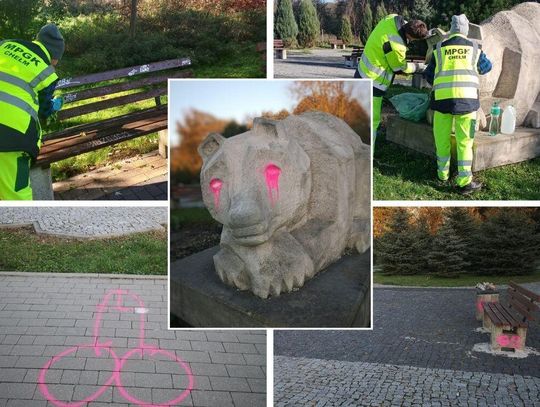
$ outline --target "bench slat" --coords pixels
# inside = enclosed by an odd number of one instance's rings
[[[484,305],[484,309],[496,327],[497,326],[525,327],[528,325],[525,322],[521,321],[514,316],[509,310],[500,303],[488,303]]]
[[[97,122],[87,123],[71,127],[47,134],[43,138],[49,145],[56,141],[72,136],[77,137],[82,133],[92,131],[100,127],[106,127],[111,124],[120,125],[127,123],[133,120],[137,120],[142,118],[155,116],[160,114],[162,110],[166,109],[166,105],[144,109],[134,113],[127,113],[123,115],[110,118]]]
[[[517,326],[526,326],[526,325],[522,319],[515,314],[513,310],[512,310],[506,306],[499,302],[497,305],[498,310],[504,315],[506,319],[510,324],[510,325],[514,327]]]
[[[510,282],[509,285],[511,287],[520,293],[530,298],[534,301],[536,302],[540,302],[540,294],[537,294],[531,291],[524,287],[519,285],[514,282]]]
[[[101,110],[124,105],[131,103],[165,95],[167,94],[167,90],[166,86],[161,88],[156,88],[146,92],[141,92],[108,99],[102,101],[90,103],[73,108],[62,110],[58,113],[58,118],[62,120],[95,112]]]
[[[534,320],[533,316],[525,306],[519,302],[514,300],[511,298],[509,302],[510,308],[515,310],[521,314],[524,318],[526,320]]]
[[[65,104],[77,101],[85,100],[101,96],[110,95],[120,92],[157,84],[162,82],[166,84],[169,78],[184,78],[193,76],[193,71],[181,71],[170,74],[164,74],[157,76],[149,77],[137,80],[87,89],[62,95]]]
[[[511,288],[510,287],[508,293],[510,297],[510,300],[518,303],[523,307],[529,312],[534,311],[538,311],[539,307],[529,298],[523,295],[517,291],[515,291]]]
[[[58,161],[121,142],[156,132],[167,128],[167,112],[163,111],[160,115],[129,122],[121,126],[112,126],[105,128],[101,128],[91,132],[78,136],[71,137],[57,141],[53,144],[44,143],[36,164],[40,166],[47,166],[54,162]]]
[[[191,58],[179,58],[169,60],[141,65],[109,71],[92,74],[70,78],[64,78],[59,80],[56,87],[58,89],[63,89],[75,87],[82,85],[95,83],[115,79],[164,70],[183,67],[191,65]]]

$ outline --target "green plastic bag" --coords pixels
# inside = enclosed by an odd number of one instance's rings
[[[426,113],[429,107],[429,96],[424,93],[404,93],[393,96],[390,101],[398,112],[400,117],[411,121],[418,122],[425,121]]]

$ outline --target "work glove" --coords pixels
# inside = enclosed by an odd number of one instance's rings
[[[426,70],[427,66],[425,63],[414,63],[415,69],[415,73],[422,73]]]
[[[52,99],[52,107],[54,112],[56,112],[60,111],[62,107],[64,102],[62,97],[56,97]]]

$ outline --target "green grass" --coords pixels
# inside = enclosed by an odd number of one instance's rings
[[[385,275],[375,270],[373,274],[373,279],[374,283],[386,285],[409,286],[432,287],[472,287],[481,282],[491,282],[496,285],[507,284],[511,281],[518,283],[540,282],[540,269],[531,275],[515,276],[489,276],[467,275],[462,275],[456,278],[448,278],[425,275],[402,276],[398,275]]]
[[[263,70],[262,65],[261,55],[254,49],[254,45],[251,45],[245,49],[243,53],[233,58],[221,61],[217,64],[213,65],[199,66],[193,66],[192,69],[196,78],[262,78],[266,77],[266,72]]]
[[[376,149],[373,172],[374,200],[536,200],[540,199],[540,158],[521,163],[494,168],[475,173],[475,179],[484,183],[484,187],[480,192],[466,196],[461,195],[457,192],[453,176],[448,182],[442,182],[437,179],[435,160],[421,154],[397,146],[391,143],[378,141]],[[455,175],[456,169],[452,169]]]
[[[135,234],[124,237],[106,239],[86,240],[66,239],[35,234],[30,228],[0,229],[0,271],[88,273],[136,274],[141,275],[167,275],[167,254],[168,248],[166,232],[150,232]]]
[[[201,224],[215,224],[216,222],[211,216],[209,212],[206,208],[184,208],[180,209],[171,209],[170,220],[171,229],[175,230],[179,229],[183,226],[187,226]]]

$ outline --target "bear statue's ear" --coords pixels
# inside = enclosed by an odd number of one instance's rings
[[[278,138],[279,136],[278,128],[277,127],[279,122],[275,120],[269,119],[263,117],[259,117],[254,119],[253,124],[253,129],[255,133],[261,133],[266,134],[272,137]]]
[[[205,160],[214,155],[220,148],[225,139],[221,134],[215,133],[210,133],[204,141],[198,146],[198,151],[201,157]]]

